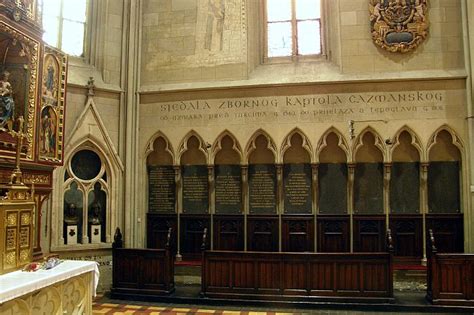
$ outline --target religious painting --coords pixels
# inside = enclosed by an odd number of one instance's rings
[[[45,47],[45,51],[41,81],[41,113],[39,127],[39,159],[45,161],[59,164],[62,162],[63,154],[62,148],[63,144],[64,116],[65,89],[66,81],[66,56],[61,52],[49,47]]]
[[[23,142],[23,147],[20,154],[22,159],[34,160],[34,146],[36,134],[36,100],[38,91],[37,86],[37,77],[39,65],[39,53],[40,43],[23,33],[11,27],[0,21],[0,57],[2,61],[0,65],[0,128],[8,130],[18,130],[19,126],[17,120],[19,117],[23,117],[24,123],[22,131],[26,136]],[[15,154],[12,144],[17,142],[7,131],[0,133],[0,156],[10,158]]]
[[[390,52],[398,52],[403,53],[411,51],[418,47],[428,35],[429,22],[427,14],[428,4],[428,0],[370,0],[369,4],[370,18],[372,37],[375,44],[384,49]]]
[[[50,157],[54,158],[56,155],[57,122],[55,110],[50,106],[46,106],[41,112],[40,127],[40,134],[39,149],[41,156],[46,157]]]

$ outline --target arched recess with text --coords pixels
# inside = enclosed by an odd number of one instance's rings
[[[375,252],[385,250],[385,225],[384,202],[384,156],[385,148],[381,137],[372,128],[366,127],[357,138],[353,152],[355,165],[354,170],[353,195],[353,248],[354,252]]]
[[[172,228],[172,235],[171,248],[176,252],[177,218],[176,211],[177,200],[176,177],[174,163],[174,152],[169,140],[163,133],[159,132],[148,142],[146,153],[146,162],[148,186],[147,193],[148,208],[147,213],[147,248],[165,248],[169,228]]]
[[[459,138],[452,128],[445,125],[436,130],[430,138],[427,150],[428,161],[427,180],[428,209],[427,214],[427,230],[432,229],[435,235],[437,250],[443,252],[463,252],[463,220],[461,196],[462,194],[462,153],[464,147]]]
[[[183,139],[179,147],[180,176],[181,180],[180,195],[180,211],[178,219],[180,226],[180,251],[184,258],[195,259],[200,257],[203,233],[205,228],[210,234],[209,194],[209,181],[207,144],[195,131],[191,131]]]
[[[214,202],[213,231],[213,249],[220,250],[233,250],[235,251],[244,249],[244,231],[242,170],[242,150],[238,142],[233,134],[226,130],[217,137],[212,147],[212,152],[214,168]]]
[[[296,128],[288,134],[283,143],[281,150],[281,154],[283,163],[282,172],[283,177],[281,190],[282,190],[283,205],[282,228],[282,251],[287,252],[297,252],[314,251],[314,226],[313,203],[313,179],[312,162],[314,161],[312,145],[306,135],[300,129]]]
[[[348,145],[345,139],[340,131],[333,127],[323,134],[318,144],[316,154],[317,158],[319,162],[317,176],[317,211],[318,251],[323,252],[348,252],[350,249],[350,218],[348,212],[348,197],[349,193],[348,178],[348,157],[350,157]]]
[[[258,130],[251,138],[246,147],[246,153],[248,164],[248,206],[249,212],[247,222],[247,249],[251,251],[279,251],[279,241],[278,194],[277,189],[278,185],[276,160],[277,154],[275,143],[267,133],[262,130]]]
[[[389,224],[392,234],[396,259],[402,262],[409,263],[419,263],[423,256],[423,221],[421,203],[421,169],[420,162],[423,152],[419,138],[413,130],[404,125],[395,135],[391,141],[391,146],[389,151],[391,155],[390,177],[389,188]]]

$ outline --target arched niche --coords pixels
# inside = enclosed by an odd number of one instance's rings
[[[346,146],[342,135],[336,130],[329,130],[322,138],[318,147],[319,156],[318,177],[318,208],[319,214],[347,214],[347,189],[348,175]]]
[[[175,172],[173,164],[174,158],[173,159],[172,149],[167,138],[163,135],[159,134],[150,144],[150,151],[146,159],[148,182],[148,213],[176,213],[176,191]]]
[[[307,139],[302,133],[296,130],[287,137],[284,143],[283,150],[283,188],[284,210],[284,214],[310,214],[312,211],[312,175],[311,158],[310,154],[311,150]],[[300,249],[304,251],[308,249]]]
[[[275,145],[269,136],[263,132],[257,132],[252,138],[247,147],[249,168],[248,169],[249,197],[249,210],[250,214],[276,214],[277,210],[277,177],[275,161],[276,154]]]
[[[182,142],[180,153],[181,152],[180,158],[182,185],[182,205],[183,213],[188,214],[205,214],[209,212],[209,186],[207,160],[207,154],[203,140],[196,134],[192,132]]]
[[[147,157],[147,166],[154,165],[173,165],[173,160],[174,160],[172,148],[168,140],[165,136],[160,135],[152,142],[150,147],[151,149]]]
[[[416,214],[420,212],[420,157],[421,147],[415,133],[409,129],[403,129],[396,134],[392,152],[392,163],[390,181],[390,212],[396,214]]]
[[[216,141],[213,147],[214,157],[215,204],[215,210],[216,214],[240,214],[242,211],[242,184],[241,161],[241,151],[237,141],[230,133],[223,133]],[[224,229],[229,227],[219,225],[219,227]],[[226,249],[221,246],[217,246],[221,249]]]
[[[448,128],[441,128],[431,136],[428,148],[429,167],[428,168],[428,209],[429,213],[437,214],[446,213],[461,213],[461,153],[459,149],[460,144],[455,133]]]
[[[381,139],[373,130],[367,129],[359,136],[355,150],[354,191],[354,214],[383,214],[383,180],[384,176],[383,169],[383,148]]]

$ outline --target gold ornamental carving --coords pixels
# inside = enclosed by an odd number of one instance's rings
[[[372,38],[376,45],[390,52],[406,53],[415,49],[425,40],[428,35],[429,22],[428,15],[428,0],[370,0],[369,5],[370,18]]]
[[[28,212],[25,212],[21,213],[21,221],[20,219],[21,225],[29,225],[31,221],[31,214]]]
[[[16,266],[16,257],[15,252],[7,252],[5,256],[5,263],[6,267]]]
[[[7,226],[16,226],[17,224],[17,213],[8,213],[7,216],[6,222]]]
[[[6,24],[2,21],[0,21],[0,32],[5,34],[17,42],[19,42],[22,48],[22,54],[28,58],[28,63],[24,65],[29,69],[29,80],[28,91],[26,96],[27,102],[27,106],[24,113],[26,124],[25,136],[26,140],[26,159],[31,160],[34,158],[33,141],[35,135],[36,125],[34,117],[35,117],[35,106],[37,91],[38,70],[40,46],[39,42],[35,40],[18,30]]]

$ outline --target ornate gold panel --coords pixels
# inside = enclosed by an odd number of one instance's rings
[[[18,63],[9,62],[8,58],[4,62],[4,68],[12,73],[13,79],[19,81],[23,80],[27,86],[24,91],[13,91],[14,98],[23,97],[25,105],[24,110],[22,106],[15,106],[15,118],[23,114],[25,121],[26,140],[25,142],[26,152],[22,151],[21,158],[32,161],[34,158],[34,143],[36,126],[35,119],[35,108],[37,92],[37,82],[39,63],[39,59],[40,43],[18,30],[8,25],[4,21],[0,21],[0,31],[1,39],[9,40],[12,44],[21,46],[19,54],[23,56],[26,61],[21,68]],[[0,141],[2,149],[0,151],[0,156],[5,156],[12,157],[12,145],[13,139],[3,138]],[[25,70],[23,75],[20,71],[20,68]]]
[[[7,215],[6,226],[16,226],[17,224],[17,218],[18,214],[15,212],[7,212]]]
[[[16,239],[17,241],[17,236],[16,232],[17,232],[16,228],[7,228],[6,233],[6,243],[5,247],[7,251],[13,250],[16,249],[17,244]]]
[[[31,213],[29,212],[22,212],[21,214],[21,218],[20,222],[22,222],[19,224],[24,225],[29,225],[31,222]]]
[[[5,254],[4,267],[5,269],[15,267],[16,265],[16,252],[8,252]]]
[[[41,108],[39,130],[39,146],[38,151],[40,160],[61,164],[63,157],[64,121],[64,107],[66,80],[67,64],[67,59],[66,54],[45,45],[45,53],[43,61],[42,85],[41,92]]]
[[[28,249],[22,249],[20,252],[19,256],[19,260],[20,264],[27,263],[31,261],[30,250]]]
[[[20,242],[19,244],[20,248],[26,248],[30,246],[30,226],[20,227]]]

